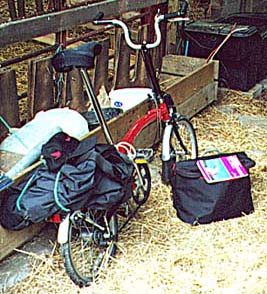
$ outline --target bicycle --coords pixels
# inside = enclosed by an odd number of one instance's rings
[[[116,147],[120,152],[125,153],[132,162],[134,168],[132,186],[132,194],[128,201],[119,206],[116,210],[102,210],[86,207],[80,210],[55,215],[48,221],[59,224],[58,231],[58,241],[66,272],[74,283],[81,287],[86,286],[96,279],[107,264],[108,260],[116,254],[116,244],[118,240],[118,234],[135,215],[137,211],[147,200],[149,196],[151,188],[151,177],[149,168],[145,157],[140,153],[130,144],[126,142],[121,142],[115,144],[112,137],[105,118],[106,113],[101,108],[93,89],[91,81],[87,71],[94,68],[94,58],[100,53],[101,45],[95,42],[90,42],[73,49],[65,49],[56,53],[52,60],[52,64],[57,72],[67,72],[71,70],[75,67],[79,69],[87,94],[91,101],[96,117],[105,136],[107,143]],[[119,216],[125,219],[120,227],[118,220]]]
[[[188,20],[185,16],[187,12],[187,1],[182,1],[179,12],[162,15],[158,14],[155,16],[154,27],[156,39],[153,43],[148,43],[144,42],[140,44],[134,43],[131,38],[129,30],[126,24],[121,20],[115,19],[103,20],[104,15],[100,12],[94,21],[94,24],[104,24],[118,26],[123,29],[125,40],[128,46],[134,50],[140,50],[144,63],[153,94],[151,98],[155,105],[155,108],[151,109],[148,113],[139,119],[130,127],[128,131],[122,139],[123,142],[127,142],[132,145],[139,134],[148,126],[154,122],[156,122],[159,134],[162,134],[162,152],[161,156],[162,162],[162,181],[169,184],[171,168],[173,164],[177,161],[196,158],[198,155],[198,150],[196,134],[193,126],[189,119],[177,112],[175,105],[171,96],[161,90],[152,61],[150,50],[159,46],[161,42],[160,22],[166,20],[171,20],[176,18],[176,21],[183,21]],[[145,152],[148,161],[153,155],[153,150],[146,149]]]
[[[173,18],[182,13],[158,15],[155,18],[156,41],[151,44],[134,44],[129,37],[129,32],[125,24],[119,20],[95,20],[94,23],[110,23],[120,25],[124,30],[127,43],[133,49],[142,50],[144,60],[152,86],[156,108],[151,110],[143,117],[137,120],[118,144],[114,143],[103,112],[95,94],[87,70],[94,68],[94,57],[100,53],[101,45],[96,42],[90,42],[72,49],[65,49],[55,54],[52,63],[57,72],[71,71],[74,67],[79,68],[84,86],[94,110],[101,129],[108,144],[114,145],[120,151],[127,154],[132,161],[135,168],[133,176],[133,195],[129,200],[114,211],[95,210],[90,208],[86,208],[66,214],[63,218],[56,215],[52,222],[59,222],[58,240],[66,271],[74,283],[82,287],[88,285],[97,278],[111,257],[115,255],[118,238],[118,234],[135,214],[138,209],[147,201],[151,188],[151,177],[148,162],[153,152],[151,149],[137,150],[133,145],[134,140],[144,127],[153,122],[160,121],[159,127],[163,127],[163,147],[162,151],[163,171],[163,180],[168,183],[170,165],[178,159],[189,157],[193,158],[197,156],[197,143],[194,128],[188,119],[177,113],[175,106],[170,96],[162,92],[155,74],[149,53],[149,49],[157,47],[160,43],[161,36],[159,26],[160,21]],[[120,228],[118,225],[118,218],[121,214],[127,218]],[[178,146],[174,145],[173,141],[177,142],[181,149],[177,149]],[[188,135],[184,139],[184,129]]]

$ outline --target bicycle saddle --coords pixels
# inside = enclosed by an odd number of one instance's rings
[[[89,42],[84,44],[83,44],[75,48],[73,48],[65,49],[55,54],[53,58],[52,59],[52,65],[57,72],[66,72],[71,71],[73,67],[89,69],[93,69],[94,67],[94,60],[95,56],[99,55],[101,51],[102,47],[100,43],[94,42]]]

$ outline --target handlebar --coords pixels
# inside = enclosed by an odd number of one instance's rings
[[[133,42],[130,36],[130,32],[128,27],[122,20],[114,19],[102,19],[104,15],[101,11],[99,14],[98,14],[93,22],[95,24],[105,24],[109,25],[118,26],[122,28],[124,32],[126,42],[129,47],[135,50],[140,50],[144,45],[146,49],[151,49],[156,47],[160,45],[161,39],[161,34],[160,27],[159,25],[161,21],[186,21],[190,19],[186,17],[185,17],[187,9],[187,3],[188,2],[184,1],[182,3],[186,3],[186,7],[185,4],[180,6],[181,7],[179,11],[174,13],[160,14],[159,13],[155,15],[154,22],[154,28],[156,36],[156,40],[152,43],[148,43],[138,44]]]

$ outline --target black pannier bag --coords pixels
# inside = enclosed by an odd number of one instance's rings
[[[62,139],[62,135],[55,135],[47,144],[43,151],[47,160],[51,155],[53,159],[49,161],[47,165],[42,165],[30,174],[18,185],[7,190],[4,201],[2,202],[0,214],[0,221],[3,227],[10,230],[20,230],[34,223],[38,223],[46,220],[55,214],[76,210],[87,207],[104,210],[110,210],[115,209],[122,203],[128,200],[132,196],[133,165],[126,155],[119,153],[114,146],[106,144],[95,144],[96,140],[90,138],[79,143],[73,152],[69,152],[60,146],[59,142],[65,143]],[[55,164],[55,154],[59,154],[56,150],[61,150],[61,154],[65,160],[57,158],[61,164]]]
[[[251,194],[251,183],[249,175],[249,169],[255,165],[254,161],[247,157],[246,152],[238,152],[236,153],[231,153],[200,157],[196,159],[178,162],[173,166],[173,170],[171,178],[173,205],[176,211],[177,215],[182,221],[193,225],[210,223],[215,221],[219,221],[242,216],[253,212],[254,210]],[[229,180],[211,183],[207,183],[197,165],[197,160],[207,160],[230,155],[236,155],[247,173],[247,176]]]

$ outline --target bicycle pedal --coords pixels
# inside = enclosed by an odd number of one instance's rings
[[[0,192],[4,190],[12,185],[14,181],[3,173],[0,173]]]
[[[138,149],[136,150],[137,154],[136,155],[136,159],[143,159],[147,161],[149,161],[153,158],[154,152],[155,151],[151,148],[147,148],[145,149]]]

